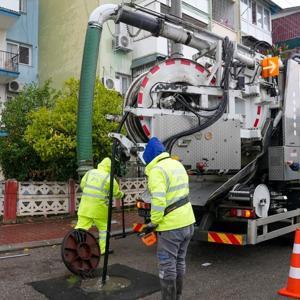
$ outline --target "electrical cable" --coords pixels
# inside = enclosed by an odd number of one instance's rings
[[[176,99],[177,100],[183,105],[190,111],[194,114],[195,114],[198,119],[203,118],[207,118],[212,116],[210,115],[203,115],[198,112],[192,107],[190,105],[181,94],[175,94],[174,96]],[[220,106],[218,105],[216,109]],[[200,125],[200,122],[199,123]]]
[[[182,96],[178,94],[177,95],[175,94],[174,96],[176,100],[177,100],[186,108],[193,113],[197,117],[198,121],[198,125],[202,124],[201,123],[201,118],[199,114],[184,100],[183,96]]]
[[[149,94],[151,101],[151,102],[150,106],[146,107],[147,108],[151,108],[153,106],[154,102],[152,95],[153,93],[153,89],[159,84],[170,84],[167,82],[156,82],[151,88]],[[217,106],[211,107],[206,107],[208,108],[202,107],[197,108],[200,110],[211,112],[209,111],[216,111],[214,110],[218,109],[219,105],[219,103]],[[191,101],[192,99],[189,95],[186,95]],[[177,93],[176,95],[179,95],[183,97],[182,95]],[[198,86],[201,87],[201,86],[202,85]],[[185,100],[184,97],[183,99]],[[202,116],[205,117],[207,116]],[[205,87],[207,87],[206,85]]]
[[[131,33],[129,27],[128,23],[127,25],[126,23],[126,28],[128,35],[132,38],[136,37],[140,34],[142,29],[140,28],[138,29],[136,33]]]

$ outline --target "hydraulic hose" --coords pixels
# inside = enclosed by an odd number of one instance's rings
[[[99,50],[99,45],[102,31],[102,27],[89,25],[86,34],[80,81],[79,99],[77,121],[77,149],[78,171],[79,175],[83,175],[87,170],[91,169],[93,165],[92,142],[92,117],[93,107],[94,91],[98,56]]]

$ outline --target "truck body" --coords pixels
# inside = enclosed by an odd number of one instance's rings
[[[130,112],[126,122],[127,131],[134,144],[144,145],[150,137],[155,136],[163,141],[171,155],[177,157],[185,166],[190,177],[190,200],[193,206],[197,222],[197,230],[194,238],[211,242],[241,245],[258,243],[294,231],[300,224],[300,173],[294,171],[287,165],[287,161],[300,161],[300,64],[298,55],[283,62],[278,57],[278,76],[262,76],[264,70],[263,61],[268,58],[257,52],[252,55],[255,64],[248,66],[230,57],[229,73],[225,87],[226,50],[223,41],[222,46],[207,58],[210,63],[205,65],[185,58],[169,58],[153,67],[134,81],[125,97],[124,112]],[[226,98],[226,107],[217,118],[218,110]],[[204,125],[214,119],[208,127]]]
[[[193,60],[174,55],[155,65],[134,80],[126,93],[124,101],[124,117],[121,124],[125,122],[128,138],[116,133],[111,135],[120,141],[126,157],[141,162],[143,150],[150,137],[155,136],[162,141],[171,155],[182,162],[190,176],[190,199],[198,222],[194,239],[237,245],[254,244],[294,231],[300,224],[300,173],[294,171],[287,165],[287,161],[300,162],[300,55],[296,54],[285,61],[271,52],[272,48],[268,49],[268,56],[259,51],[262,43],[258,42],[249,48],[205,30],[174,16],[160,15],[130,3],[134,9],[110,4],[99,7],[90,15],[84,54],[79,102],[78,137],[79,171],[90,167],[91,158],[91,127],[90,118],[94,79],[96,70],[95,66],[103,23],[110,19],[140,28],[151,33],[191,47],[198,51]]]

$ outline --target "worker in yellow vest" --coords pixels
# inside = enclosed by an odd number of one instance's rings
[[[158,239],[157,254],[159,265],[159,274],[161,285],[162,300],[170,300],[181,299],[182,295],[183,279],[186,267],[185,260],[188,246],[194,232],[194,228],[195,218],[191,204],[188,199],[189,193],[189,182],[187,173],[184,167],[179,161],[172,159],[161,142],[155,136],[149,140],[144,152],[143,158],[147,165],[145,171],[148,178],[148,189],[151,195],[151,223],[147,224],[148,229],[152,227],[156,229]]]
[[[97,169],[92,169],[87,172],[82,179],[80,185],[83,192],[82,195],[78,211],[78,221],[75,229],[83,229],[87,230],[91,228],[94,223],[99,230],[99,243],[102,256],[105,252],[107,229],[108,208],[109,200],[110,178],[111,162],[110,158],[104,158],[98,165]],[[114,178],[113,191],[113,197],[120,199],[124,196],[124,193],[120,191],[119,186]]]

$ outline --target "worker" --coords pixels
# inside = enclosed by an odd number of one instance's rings
[[[83,229],[87,230],[91,228],[94,223],[99,231],[99,243],[102,256],[105,252],[107,229],[108,208],[109,200],[110,180],[111,158],[105,158],[98,164],[97,169],[92,169],[87,172],[82,179],[80,185],[83,192],[82,195],[78,211],[78,221],[75,229]],[[124,196],[124,193],[120,191],[119,186],[114,178],[113,189],[113,197],[120,199]]]
[[[194,228],[195,218],[191,204],[188,199],[189,191],[188,175],[183,165],[177,160],[172,159],[165,149],[164,145],[160,142],[158,138],[154,137],[149,140],[144,152],[143,158],[147,165],[144,171],[148,177],[148,187],[151,197],[151,222],[146,226],[149,228],[156,228],[158,241],[157,248],[157,255],[159,266],[159,275],[161,287],[162,300],[182,299],[183,278],[186,268],[185,259],[188,246],[194,232]]]
[[[300,169],[300,164],[296,162],[291,161],[287,161],[287,165],[294,171],[299,171]]]

